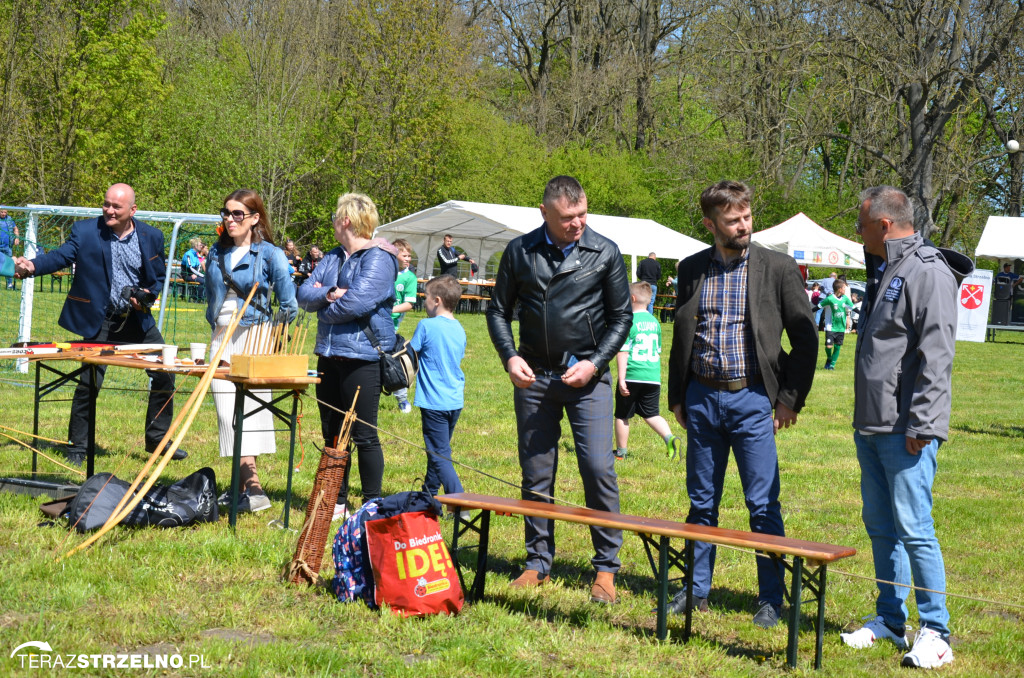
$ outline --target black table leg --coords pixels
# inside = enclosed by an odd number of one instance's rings
[[[242,383],[236,383],[235,410],[232,423],[234,433],[231,484],[231,498],[229,512],[229,524],[233,531],[236,525],[239,494],[240,463],[244,414],[244,391]]]
[[[33,425],[33,435],[38,437],[39,429],[39,407],[41,398],[40,391],[40,371],[41,363],[36,361],[35,368],[34,412]],[[32,470],[34,476],[37,472],[37,452],[33,448],[32,457]],[[33,447],[38,449],[40,445],[40,441],[37,437],[33,437]]]
[[[293,399],[291,413],[289,421],[290,430],[289,449],[289,460],[283,522],[286,529],[288,528],[290,511],[290,501],[292,492],[292,488],[294,465],[294,456],[297,422],[297,415],[299,396],[299,391],[292,391]]]
[[[87,478],[92,477],[94,473],[95,441],[96,417],[96,403],[98,396],[98,390],[96,386],[96,365],[89,365],[90,374],[88,411],[87,442],[87,469],[86,474]]]

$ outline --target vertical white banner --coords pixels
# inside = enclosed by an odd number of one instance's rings
[[[984,342],[991,304],[993,272],[989,270],[976,270],[964,279],[960,287],[956,340],[965,341]]]

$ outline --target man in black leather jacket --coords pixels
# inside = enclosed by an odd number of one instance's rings
[[[513,384],[524,499],[552,502],[562,413],[569,419],[588,508],[619,512],[619,498],[612,445],[612,391],[608,363],[622,346],[633,322],[626,270],[617,245],[586,227],[587,199],[577,179],[561,175],[548,182],[541,207],[544,225],[510,242],[503,254],[487,316],[489,333]],[[548,582],[555,549],[552,519],[525,518],[527,560],[525,572],[512,585],[518,587],[537,586]],[[590,529],[595,552],[592,562],[597,574],[591,593],[593,602],[615,603],[614,576],[620,566],[621,531],[595,527]],[[520,341],[517,351],[511,325],[517,301],[519,305]]]

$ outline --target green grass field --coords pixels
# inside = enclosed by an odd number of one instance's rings
[[[683,618],[670,618],[671,643],[654,639],[654,582],[639,538],[625,534],[619,604],[606,608],[589,603],[591,545],[586,528],[559,523],[553,586],[518,592],[507,585],[520,571],[524,556],[521,519],[493,518],[487,598],[451,618],[405,619],[337,603],[327,591],[283,585],[279,576],[294,552],[297,534],[268,527],[284,505],[287,438],[279,434],[277,455],[260,458],[262,480],[275,505],[268,513],[242,516],[235,535],[223,517],[219,524],[172,530],[119,528],[88,551],[56,564],[54,558],[83,540],[60,527],[41,527],[40,499],[0,492],[0,675],[26,675],[9,656],[14,647],[31,640],[49,641],[55,653],[141,653],[202,655],[207,668],[140,671],[167,675],[324,676],[606,676],[773,676],[785,672],[786,624],[765,632],[750,624],[757,592],[753,554],[720,549],[710,613],[696,616],[691,643],[679,643]],[[946,559],[949,592],[995,602],[950,598],[956,662],[941,671],[948,676],[1024,675],[1024,569],[1020,565],[1024,480],[1023,338],[1004,333],[996,344],[958,344],[951,439],[941,448],[934,516]],[[842,646],[838,634],[874,611],[870,547],[860,520],[859,475],[850,428],[855,337],[850,337],[835,372],[818,371],[810,402],[794,428],[778,434],[784,516],[789,536],[853,546],[860,552],[829,571],[823,675],[873,676],[898,674],[900,653],[886,644],[858,652]],[[466,404],[453,444],[456,459],[514,484],[519,478],[511,387],[488,339],[483,315],[460,315],[468,335]],[[683,520],[687,509],[684,466],[665,461],[662,441],[634,419],[629,459],[617,465],[624,512]],[[99,400],[99,468],[130,480],[143,464],[143,393],[105,389]],[[418,414],[400,415],[393,398],[383,397],[379,424],[396,437],[384,437],[386,493],[416,489],[425,470]],[[228,461],[218,458],[213,403],[208,398],[186,439],[189,460],[169,465],[164,479],[170,483],[205,465],[213,466],[222,489],[231,477]],[[305,398],[301,428],[305,451],[295,481],[291,525],[299,527],[318,461],[319,419],[315,401]],[[3,368],[0,373],[3,402],[0,424],[27,431],[32,428],[32,377]],[[566,430],[556,494],[579,504],[584,498]],[[747,517],[734,468],[728,474],[720,524],[746,530]],[[0,476],[28,477],[30,452],[12,443],[0,441]],[[209,336],[199,313],[175,313],[173,340],[180,345]],[[60,438],[66,430],[68,403],[52,402],[41,407],[42,433]],[[460,468],[467,491],[518,497],[511,486]],[[799,674],[813,674],[813,632],[803,624]],[[421,314],[413,313],[402,327],[408,337]],[[138,670],[106,669],[100,675],[140,674]],[[670,345],[672,326],[664,325],[664,345]],[[111,370],[111,383],[132,384]],[[196,385],[194,380],[178,380],[184,391]],[[329,554],[323,572],[331,574]]]

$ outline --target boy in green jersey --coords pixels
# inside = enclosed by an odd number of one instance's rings
[[[659,407],[661,379],[661,327],[659,321],[646,310],[652,295],[651,286],[645,282],[635,282],[630,285],[633,321],[627,340],[617,355],[618,385],[615,395],[615,420],[616,460],[626,459],[629,434],[629,420],[637,412],[646,422],[665,442],[669,456],[682,458],[682,442],[680,438],[672,434],[668,423],[660,414]]]
[[[398,258],[400,270],[397,276],[395,284],[395,298],[396,304],[392,310],[392,318],[396,332],[406,312],[412,309],[416,301],[418,281],[415,272],[410,269],[412,250],[408,242],[403,239],[396,239],[393,244],[398,251]],[[412,407],[408,400],[407,389],[403,388],[394,392],[401,413],[406,414],[412,412]]]
[[[834,370],[843,344],[847,323],[847,309],[853,310],[854,306],[849,296],[845,295],[847,284],[841,279],[837,279],[833,286],[833,293],[819,303],[822,309],[831,308],[831,322],[825,331],[825,345],[826,361],[823,369]]]

